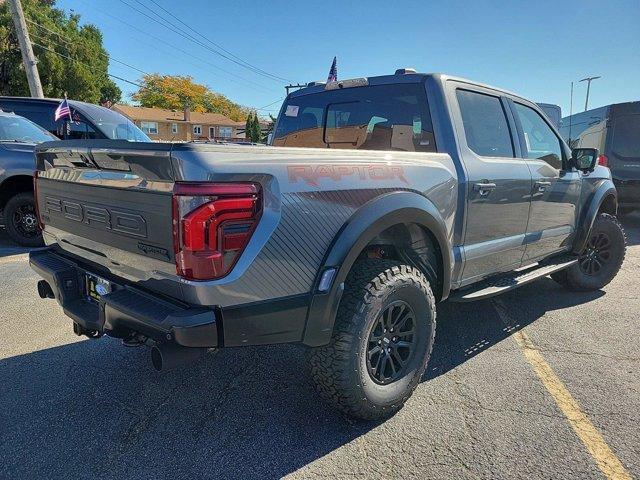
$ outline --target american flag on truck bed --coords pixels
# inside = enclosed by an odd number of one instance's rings
[[[334,57],[330,70],[327,80],[327,82],[333,82],[337,81],[337,60],[335,56]]]

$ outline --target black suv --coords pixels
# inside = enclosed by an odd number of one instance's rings
[[[132,141],[151,141],[148,136],[126,117],[119,113],[101,106],[74,100],[68,100],[74,122],[70,122],[66,119],[54,120],[54,113],[61,100],[57,99],[43,99],[27,97],[11,97],[5,96],[0,98],[0,109],[6,112],[11,112],[24,117],[39,125],[61,139],[116,139]]]
[[[640,101],[609,105],[578,113],[562,119],[562,126],[560,130],[563,137],[573,148],[596,148],[601,152],[599,163],[610,168],[613,180],[618,192],[618,198],[622,214],[640,208]]]

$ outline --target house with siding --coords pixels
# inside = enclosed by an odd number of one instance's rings
[[[181,110],[175,110],[124,105],[117,104],[111,108],[126,116],[144,131],[152,140],[163,141],[221,140],[232,141],[244,140],[244,132],[245,122],[236,122],[221,114],[193,112],[188,108]]]

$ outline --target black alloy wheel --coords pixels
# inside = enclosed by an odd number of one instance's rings
[[[594,233],[589,240],[588,244],[584,251],[580,256],[578,261],[581,271],[587,275],[598,275],[603,268],[611,258],[611,250],[612,244],[608,235],[604,232],[599,231]]]
[[[369,374],[374,381],[382,385],[392,383],[406,374],[406,366],[411,363],[415,350],[415,315],[412,308],[405,301],[399,300],[392,303],[384,310],[380,314],[369,335],[367,355],[367,369]]]
[[[5,205],[3,213],[5,226],[7,233],[12,240],[18,244],[27,247],[40,247],[43,243],[42,232],[38,221],[33,193],[29,192],[20,192],[9,199]]]
[[[26,202],[18,206],[18,208],[14,210],[11,220],[16,231],[22,236],[27,239],[33,238],[39,235],[39,227],[34,205]]]

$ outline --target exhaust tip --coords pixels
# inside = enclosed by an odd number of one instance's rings
[[[40,280],[37,284],[37,290],[40,297],[40,298],[44,299],[48,298],[54,300],[55,296],[51,287],[48,282],[44,280]]]
[[[192,347],[185,347],[172,343],[160,343],[151,347],[151,361],[155,370],[160,371],[167,371],[185,365],[198,359],[206,352],[206,348]]]

